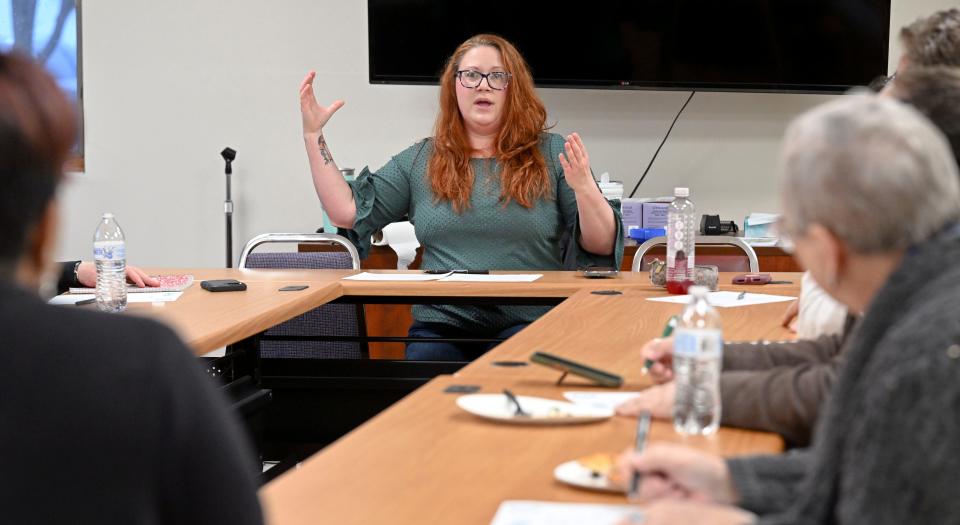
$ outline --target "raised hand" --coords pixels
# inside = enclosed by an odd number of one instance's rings
[[[313,90],[313,82],[316,76],[316,71],[310,71],[300,85],[300,103],[304,135],[319,135],[326,124],[336,111],[340,109],[346,102],[340,100],[334,101],[330,106],[324,107],[319,104]]]
[[[559,160],[564,173],[565,178],[569,186],[577,193],[586,190],[591,187],[596,188],[596,183],[590,169],[588,153],[580,137],[576,132],[567,136],[564,148],[564,153],[559,155]]]

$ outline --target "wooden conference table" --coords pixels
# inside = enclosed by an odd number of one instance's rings
[[[488,301],[505,298],[561,303],[536,322],[452,376],[440,376],[260,490],[269,523],[489,523],[501,501],[508,499],[625,503],[625,496],[582,491],[556,482],[551,475],[556,465],[595,452],[619,452],[631,445],[635,429],[634,419],[617,417],[601,423],[572,426],[523,427],[486,422],[461,411],[455,404],[456,394],[443,393],[452,384],[478,385],[482,392],[499,392],[508,387],[518,394],[560,399],[566,390],[603,390],[574,378],[556,386],[557,372],[537,365],[501,366],[504,362],[527,362],[531,353],[540,350],[570,358],[625,376],[624,392],[650,386],[641,372],[640,344],[659,335],[667,318],[681,309],[679,304],[652,302],[647,298],[666,295],[642,274],[625,274],[611,280],[587,280],[572,272],[548,272],[534,283],[368,282],[340,280],[353,271],[151,270],[159,273],[188,272],[200,279],[233,277],[248,283],[247,294],[211,294],[194,286],[178,301],[164,306],[134,305],[134,310],[146,310],[172,324],[199,354],[254,334],[326,302],[394,301],[442,298]],[[670,423],[656,421],[649,440],[679,442],[724,455],[781,451],[782,439],[771,434],[723,428],[715,436],[687,438],[675,434]],[[721,309],[725,339],[778,339],[790,336],[778,323],[787,302]],[[739,287],[721,284],[721,289],[797,296],[800,274],[774,274],[794,284]],[[311,285],[302,292],[275,292],[281,286],[294,283]],[[618,290],[620,295],[593,295],[595,290]],[[729,283],[732,274],[721,274],[720,283]]]

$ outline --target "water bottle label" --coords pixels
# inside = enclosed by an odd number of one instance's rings
[[[94,259],[97,261],[125,261],[125,243],[121,241],[102,241],[94,244]]]
[[[721,330],[711,329],[681,329],[677,331],[674,342],[674,355],[695,358],[720,357],[722,354],[722,349],[723,343]]]

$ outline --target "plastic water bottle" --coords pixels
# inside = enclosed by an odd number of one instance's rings
[[[127,305],[127,297],[125,263],[125,242],[124,235],[119,225],[111,213],[105,213],[102,218],[96,230],[94,238],[94,257],[97,277],[96,288],[96,303],[99,310],[110,312],[119,312],[125,310]]]
[[[666,228],[667,244],[667,292],[673,294],[686,294],[688,289],[694,280],[696,219],[693,203],[689,200],[689,188],[677,187],[674,191],[675,198],[669,206],[668,215],[668,223]]]
[[[691,300],[683,311],[675,334],[673,364],[676,391],[673,411],[674,427],[678,433],[691,435],[704,435],[713,433],[717,430],[721,417],[720,378],[723,342],[720,316],[707,300],[708,288],[701,286],[692,286],[689,290]]]

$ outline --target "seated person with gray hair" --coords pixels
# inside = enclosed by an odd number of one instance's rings
[[[864,314],[846,352],[846,360],[821,415],[813,446],[780,454],[726,459],[678,445],[652,445],[642,453],[623,456],[620,468],[643,474],[641,498],[655,501],[646,508],[646,523],[793,523],[948,523],[960,516],[955,474],[960,471],[960,421],[955,412],[960,403],[960,264],[960,179],[957,164],[945,137],[919,113],[898,101],[873,95],[851,95],[816,108],[794,121],[787,130],[780,162],[783,225],[793,242],[798,260],[835,299]]]
[[[783,343],[725,343],[721,379],[722,425],[777,432],[792,446],[805,446],[810,444],[820,408],[836,380],[838,371],[843,361],[853,322],[851,317],[841,334]],[[905,56],[914,57],[903,61],[903,69],[884,93],[909,104],[929,118],[946,136],[956,157],[960,158],[960,68],[923,66],[953,48],[959,53],[954,62],[960,63],[960,10],[951,9],[920,20],[904,29]],[[670,418],[674,399],[671,365],[672,357],[672,339],[655,339],[645,345],[641,351],[645,357],[657,362],[651,369],[651,376],[658,385],[647,389],[618,408],[620,415],[633,416],[644,410],[651,411],[655,417]]]

